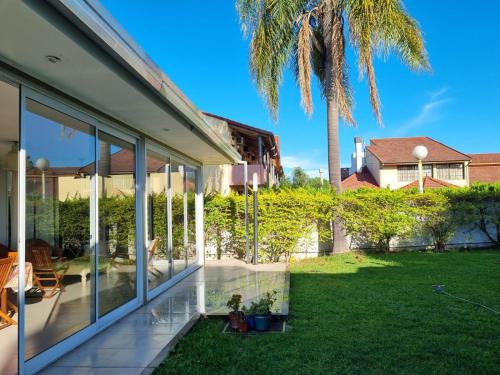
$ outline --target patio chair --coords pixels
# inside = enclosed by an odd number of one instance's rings
[[[158,277],[163,276],[163,272],[158,269],[154,266],[154,258],[160,239],[161,238],[157,237],[151,243],[148,249],[148,272],[149,272],[156,277]]]
[[[8,281],[14,261],[12,258],[4,258],[0,260],[0,293],[2,300],[2,308],[7,309],[7,305],[6,307],[5,304],[9,305],[15,311],[17,311],[17,308],[7,301],[7,290],[4,288]],[[7,312],[0,309],[0,330],[6,327],[18,323],[8,315]]]
[[[51,256],[53,250],[45,247],[41,248],[33,247],[26,251],[27,260],[31,262],[33,266],[34,285],[45,292],[49,290],[48,294],[44,294],[44,298],[50,298],[55,295],[58,291],[63,292],[64,288],[62,281],[64,275],[58,273]]]
[[[0,259],[3,258],[7,258],[8,256],[8,254],[11,250],[6,246],[0,243]]]
[[[64,260],[63,255],[63,249],[56,246],[52,246],[47,242],[44,240],[31,238],[33,239],[30,239],[26,240],[26,251],[29,252],[31,248],[46,249],[50,252],[50,257],[53,259],[57,259],[57,261],[62,261]]]

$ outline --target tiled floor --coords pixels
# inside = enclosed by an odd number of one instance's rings
[[[179,338],[187,332],[201,314],[214,315],[226,313],[225,303],[233,293],[242,294],[244,303],[248,304],[268,291],[277,290],[279,299],[275,307],[275,313],[288,314],[288,277],[285,264],[251,266],[235,261],[207,261],[206,266],[195,272],[149,303],[123,319],[64,357],[42,372],[42,374],[117,374],[121,375],[151,373],[173,347]]]

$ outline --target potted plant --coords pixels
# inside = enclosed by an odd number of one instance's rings
[[[248,327],[248,322],[245,315],[243,314],[242,313],[241,318],[239,324],[239,330],[241,333],[245,333],[248,332],[249,328]]]
[[[276,296],[277,292],[273,291],[272,293],[267,292],[265,297],[261,298],[260,301],[253,306],[255,313],[255,327],[257,331],[266,331],[269,329],[271,321],[271,309],[273,305],[276,300]]]
[[[256,308],[257,304],[253,301],[250,306],[250,307],[243,306],[242,310],[244,314],[247,324],[249,332],[255,330],[255,315],[257,310]]]
[[[229,319],[230,325],[232,329],[239,329],[240,320],[241,320],[243,314],[240,310],[240,308],[242,296],[238,294],[233,294],[231,298],[226,304],[227,307],[232,310],[229,313]]]

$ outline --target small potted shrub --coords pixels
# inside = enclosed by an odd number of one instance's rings
[[[266,331],[269,329],[271,321],[271,310],[272,306],[276,300],[276,296],[277,292],[273,291],[272,293],[267,292],[265,297],[261,298],[260,301],[253,306],[255,313],[255,327],[257,331]]]
[[[243,315],[240,309],[241,302],[242,296],[238,294],[233,294],[231,298],[227,303],[226,306],[231,310],[229,313],[229,319],[230,325],[232,329],[239,329],[239,325]]]

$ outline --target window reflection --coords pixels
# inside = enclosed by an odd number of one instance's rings
[[[18,216],[17,210],[18,192],[18,164],[19,118],[18,114],[19,102],[19,88],[6,83],[0,80],[0,211],[0,339],[0,374],[11,375],[17,373],[18,350],[18,326],[19,314],[17,308],[18,286],[17,269],[18,265],[17,250],[18,232],[17,228]]]
[[[135,213],[135,149],[134,145],[103,132],[99,132],[99,185],[98,189],[99,197],[99,317],[131,300],[136,297],[136,236]]]
[[[196,262],[196,234],[195,211],[196,172],[194,168],[190,167],[186,167],[186,190],[187,212],[186,210],[187,218],[187,229],[188,233],[187,240],[187,250],[188,266]]]
[[[168,216],[167,205],[169,159],[148,149],[147,154],[147,189],[148,193],[146,206],[147,214],[147,247],[148,277],[148,288],[151,290],[170,278],[170,269],[171,263],[168,248],[168,239],[167,230]]]
[[[25,318],[26,330],[26,358],[30,358],[94,322],[94,277],[93,248],[90,240],[92,231],[90,223],[92,180],[95,174],[95,136],[94,129],[81,121],[34,101],[27,99],[26,125],[24,129],[26,138],[26,245],[26,271],[31,273],[27,279],[27,288],[34,286],[26,294]]]
[[[186,247],[187,239],[187,234],[185,230],[186,220],[187,219],[184,214],[185,210],[185,167],[177,162],[172,160],[171,165],[171,182],[172,226],[172,251],[173,273],[176,274],[184,270],[187,265]]]

